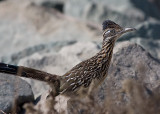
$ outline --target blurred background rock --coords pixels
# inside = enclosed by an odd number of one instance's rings
[[[83,60],[92,56],[101,48],[102,36],[101,24],[104,20],[109,19],[114,21],[124,27],[134,27],[138,30],[136,32],[127,34],[118,40],[117,46],[114,50],[122,49],[119,53],[123,52],[122,46],[126,46],[131,45],[127,42],[123,43],[124,41],[128,41],[139,44],[141,46],[146,50],[145,53],[150,53],[148,56],[148,54],[141,55],[141,48],[132,45],[134,52],[138,52],[136,54],[141,56],[140,60],[144,63],[151,61],[150,63],[157,63],[150,66],[155,68],[155,71],[151,70],[149,73],[152,78],[146,78],[147,82],[153,84],[153,80],[158,80],[160,77],[159,67],[160,65],[159,61],[160,57],[160,4],[159,0],[89,0],[0,0],[0,61],[3,62],[18,65],[22,65],[46,71],[50,73],[57,74],[61,75],[78,63]],[[46,84],[28,79],[24,79],[30,84],[31,84],[35,99],[36,98],[49,88]],[[130,53],[129,59],[122,63],[121,68],[126,67],[125,63],[130,65],[128,67],[134,70],[136,64],[132,66],[130,61],[132,57],[136,58],[133,53]],[[136,70],[131,74],[126,73],[121,76],[126,75],[126,77],[134,77]],[[122,56],[127,56],[127,54],[122,53]],[[114,64],[118,65],[120,61],[118,61]],[[121,72],[117,68],[115,72]],[[113,56],[117,57],[118,53]],[[149,66],[149,62],[146,66]],[[150,55],[155,58],[150,57]],[[143,58],[145,59],[143,62]]]
[[[0,3],[0,36],[1,40],[0,44],[0,48],[1,56],[0,54],[1,61],[17,64],[19,59],[32,54],[35,52],[48,51],[56,51],[65,45],[69,45],[78,41],[94,41],[100,44],[102,40],[101,37],[101,24],[105,19],[109,19],[114,21],[124,27],[134,27],[138,29],[136,33],[131,33],[123,37],[119,41],[129,40],[137,43],[141,45],[151,53],[155,58],[160,58],[159,43],[160,45],[160,34],[159,30],[160,26],[160,3],[155,0],[121,0],[117,2],[117,0],[82,0],[80,1],[70,0],[10,0],[2,0]]]

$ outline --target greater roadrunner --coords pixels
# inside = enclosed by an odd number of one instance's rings
[[[127,32],[133,31],[136,29],[132,28],[123,28],[114,22],[110,20],[107,20],[103,22],[103,41],[101,50],[94,56],[87,60],[83,61],[75,66],[69,71],[62,76],[59,76],[51,74],[38,70],[21,66],[17,66],[1,63],[0,64],[0,72],[5,73],[11,74],[23,77],[36,79],[42,81],[52,83],[56,86],[56,89],[57,95],[62,94],[68,96],[74,95],[77,96],[84,96],[88,94],[95,88],[103,82],[107,75],[112,56],[113,48],[117,39],[123,34]]]

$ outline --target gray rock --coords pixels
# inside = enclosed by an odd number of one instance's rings
[[[159,86],[160,74],[160,61],[154,58],[146,51],[139,45],[131,43],[123,42],[114,48],[119,48],[118,50],[116,50],[113,56],[112,62],[112,66],[111,64],[108,74],[108,77],[106,78],[104,83],[102,85],[99,90],[98,95],[99,100],[103,101],[107,96],[113,95],[113,98],[117,98],[118,97],[117,92],[120,92],[122,89],[122,85],[123,81],[129,79],[133,79],[142,84],[146,85],[149,89],[150,90],[152,90]],[[121,46],[119,45],[123,46],[120,48],[119,47]],[[109,91],[110,93],[107,92]]]
[[[159,33],[160,25],[160,21],[147,21],[141,24],[136,27],[137,31],[128,34],[119,39],[119,41],[122,41],[129,40],[136,43],[141,45],[142,46],[154,56],[154,57],[159,58],[160,58],[160,31]]]
[[[12,64],[18,64],[19,60],[20,60],[31,55],[35,53],[45,53],[56,52],[60,50],[63,46],[70,45],[76,43],[76,41],[68,41],[60,42],[56,41],[58,42],[53,42],[49,43],[36,45],[32,47],[29,47],[23,50],[16,53],[14,53],[8,56],[2,56],[0,59],[0,61],[5,63]]]
[[[53,8],[61,12],[62,14],[64,11],[65,0],[32,0],[32,2],[38,5],[40,5],[47,8]]]
[[[1,37],[0,48],[1,55],[5,56],[20,52],[21,51],[25,49],[30,47],[34,47],[36,45],[46,44],[47,43],[59,41],[70,41],[74,40],[81,41],[79,40],[87,41],[96,38],[95,33],[95,32],[88,27],[84,22],[81,22],[70,17],[68,17],[50,8],[44,8],[43,6],[39,6],[34,4],[30,1],[26,1],[24,0],[21,4],[21,5],[18,4],[19,0],[9,0],[0,3],[0,39]]]
[[[67,2],[65,6],[65,14],[73,16],[79,19],[85,20],[89,21],[88,20],[95,22],[102,23],[105,19],[109,19],[114,21],[124,26],[134,26],[139,24],[144,21],[149,19],[150,21],[150,17],[154,17],[155,18],[160,19],[159,10],[154,5],[150,3],[146,0],[140,0],[142,1],[134,0],[121,0],[117,2],[116,0],[106,0],[108,1],[101,0],[97,2],[96,0],[85,0],[77,1],[71,0]]]
[[[92,42],[79,42],[75,43],[75,44],[63,47],[59,52],[61,54],[67,58],[70,58],[68,57],[73,58],[71,57],[75,55],[79,58],[78,59],[82,61],[92,57],[94,55],[99,51],[101,47],[99,47],[96,43]]]
[[[139,73],[141,69],[138,68],[143,67],[144,67],[145,72],[144,70],[146,76],[145,76],[143,81],[147,83],[152,84],[154,86],[158,83],[154,83],[160,79],[160,69],[159,64],[160,66],[160,61],[152,57],[145,49],[140,46],[136,44],[131,44],[126,47],[120,48],[122,49],[118,51],[114,54],[113,59],[113,65],[115,65],[116,69],[114,69],[114,77],[118,78],[116,79],[121,79],[121,77],[125,78],[130,77],[132,77],[136,79],[140,79],[140,77]],[[123,46],[123,43],[122,44]]]
[[[30,102],[34,100],[34,96],[30,85],[25,81],[17,77],[14,77],[10,75],[4,74],[0,74],[0,110],[1,110],[6,113],[8,113],[14,110],[12,110],[12,109],[14,105],[15,100],[17,104],[17,106],[19,106],[25,103]]]

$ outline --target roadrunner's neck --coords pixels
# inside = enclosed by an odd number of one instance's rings
[[[107,74],[108,70],[111,60],[114,46],[115,42],[116,41],[105,41],[105,39],[103,39],[102,47],[99,53],[95,56],[98,56],[96,57],[98,66],[101,68],[101,73],[106,74]],[[106,75],[101,75],[104,76]]]
[[[104,58],[104,60],[107,59],[111,58],[112,57],[113,49],[115,44],[115,40],[113,39],[111,39],[107,41],[104,39],[103,38],[102,47],[100,51],[97,55],[98,55],[98,58],[103,60]]]

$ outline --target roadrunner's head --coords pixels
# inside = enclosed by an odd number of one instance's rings
[[[119,37],[125,33],[137,30],[134,28],[122,28],[121,26],[110,20],[105,20],[107,21],[104,21],[102,25],[103,25],[103,36],[105,41],[110,41],[111,40],[116,41]]]

